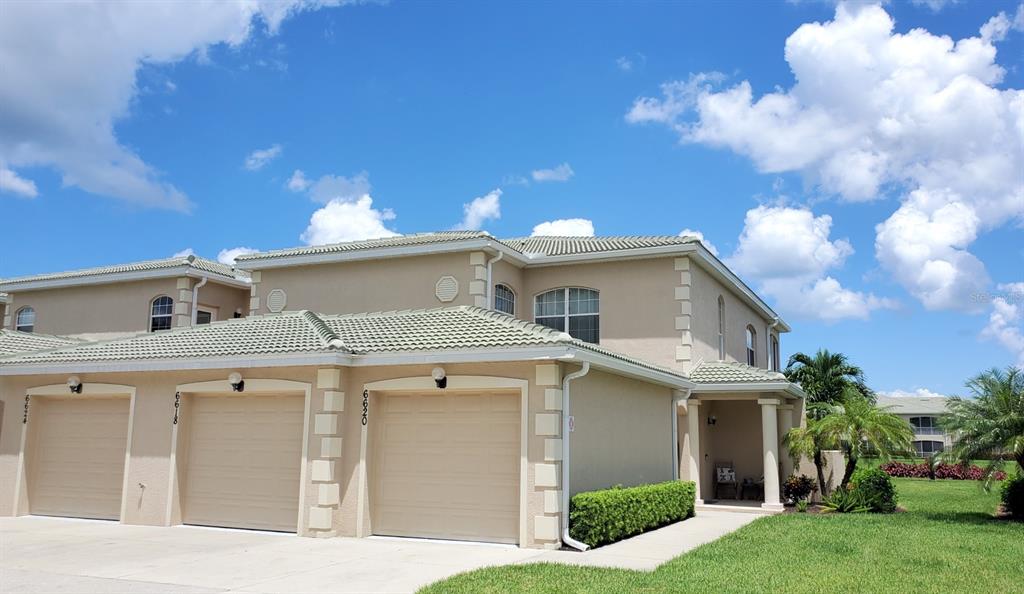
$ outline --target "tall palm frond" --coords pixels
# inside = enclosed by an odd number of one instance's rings
[[[812,356],[802,353],[796,353],[791,356],[784,373],[789,380],[800,385],[808,397],[808,403],[816,402],[839,403],[846,388],[851,386],[857,389],[860,394],[871,402],[875,401],[874,392],[865,384],[865,374],[861,368],[850,363],[847,357],[841,353],[833,353],[825,349],[820,349]]]
[[[987,458],[985,487],[990,488],[996,471],[1007,461],[1016,461],[1018,472],[1024,473],[1024,369],[1010,367],[1005,370],[993,369],[982,373],[969,380],[966,384],[974,398],[951,397],[947,405],[948,413],[941,417],[940,423],[946,430],[954,435],[954,445],[945,458],[962,462]]]

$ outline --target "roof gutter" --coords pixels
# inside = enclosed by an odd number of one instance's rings
[[[486,303],[485,307],[488,309],[494,309],[494,303],[493,294],[494,290],[492,280],[492,265],[496,262],[500,261],[504,256],[504,251],[498,251],[497,255],[487,261],[486,268],[486,278],[487,286],[485,291],[486,299]]]
[[[564,377],[562,384],[562,461],[561,467],[562,475],[561,487],[562,485],[561,518],[563,543],[580,551],[585,551],[589,549],[588,545],[572,538],[569,532],[570,474],[570,431],[569,420],[571,411],[570,406],[570,383],[574,380],[582,377],[588,374],[590,370],[590,363],[584,360],[581,369]]]
[[[191,326],[197,326],[198,304],[198,299],[199,289],[206,285],[210,278],[203,276],[199,283],[195,284],[192,289],[191,314]]]

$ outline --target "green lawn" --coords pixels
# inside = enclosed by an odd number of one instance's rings
[[[896,479],[901,504],[908,512],[889,515],[864,514],[826,515],[787,514],[762,518],[723,538],[670,561],[651,573],[542,564],[495,567],[458,575],[423,589],[425,593],[458,592],[895,592],[1024,592],[1024,523],[995,519],[991,516],[998,502],[997,490],[986,494],[975,482]]]

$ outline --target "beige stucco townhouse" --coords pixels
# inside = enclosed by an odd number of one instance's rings
[[[697,481],[702,506],[715,498],[714,468],[724,462],[764,489],[753,506],[779,511],[779,477],[791,469],[779,436],[803,419],[802,392],[779,375],[779,334],[789,328],[747,287],[693,238],[662,237],[497,239],[483,232],[452,232],[283,250],[240,259],[238,266],[251,274],[246,317],[104,341],[69,344],[0,357],[0,394],[5,408],[0,435],[0,513],[102,518],[147,525],[189,524],[278,530],[319,537],[387,535],[477,540],[540,547],[560,547],[569,496],[580,491],[682,478]]]

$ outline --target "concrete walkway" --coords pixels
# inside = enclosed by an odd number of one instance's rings
[[[615,543],[581,553],[574,551],[548,551],[525,562],[554,562],[579,565],[651,571],[667,561],[699,546],[717,539],[757,519],[760,515],[740,512],[698,511],[695,517]]]
[[[298,593],[327,592],[410,592],[445,577],[486,566],[536,562],[555,562],[651,570],[662,562],[727,533],[757,518],[749,514],[710,512],[674,525],[587,553],[520,549],[510,546],[388,538],[355,539],[351,538],[315,539],[263,532],[183,527],[128,526],[110,522],[32,517],[0,518],[0,592],[159,593],[181,592],[194,593],[251,592]]]

